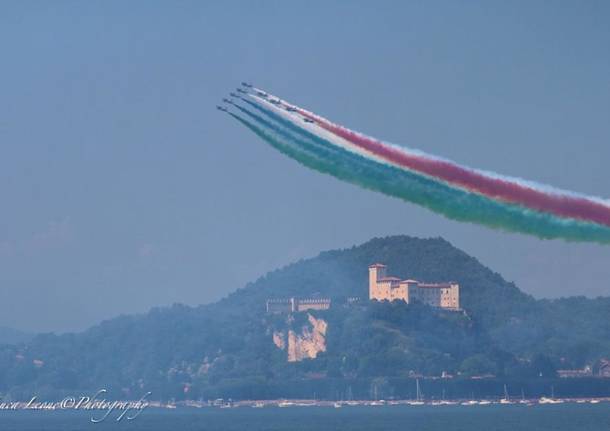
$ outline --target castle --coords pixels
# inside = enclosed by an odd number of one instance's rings
[[[431,283],[421,283],[415,280],[401,280],[396,277],[387,277],[387,266],[380,264],[374,264],[369,267],[369,300],[388,301],[402,300],[408,303],[415,301],[420,302],[433,307],[437,307],[452,310],[460,310],[459,299],[459,285],[454,282],[429,284]]]

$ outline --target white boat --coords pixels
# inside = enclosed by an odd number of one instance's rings
[[[552,398],[545,397],[541,397],[538,401],[539,404],[556,404],[563,403],[563,401]]]
[[[437,406],[444,405],[453,405],[460,404],[456,401],[451,401],[445,400],[445,391],[443,388],[442,393],[442,395],[441,400],[431,402],[430,404],[433,405]]]
[[[530,405],[531,403],[527,400],[525,398],[523,388],[521,391],[521,400],[519,400],[519,403],[522,404]]]
[[[559,399],[555,399],[554,394],[554,388],[555,387],[551,386],[551,396],[550,398],[546,397],[542,397],[538,400],[539,404],[559,404],[564,402],[564,401]]]
[[[419,383],[419,379],[416,379],[416,399],[414,400],[408,401],[407,404],[412,405],[423,405],[425,404],[422,398],[422,396]]]
[[[504,397],[500,400],[500,404],[512,404],[512,402],[509,397],[506,384],[504,384]]]

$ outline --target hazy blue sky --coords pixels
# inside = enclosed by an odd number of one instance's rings
[[[539,240],[450,221],[425,210],[309,171],[279,154],[214,108],[217,102],[244,79],[358,130],[469,165],[610,198],[610,2],[460,2],[284,2],[0,2],[0,7],[0,325],[41,331],[81,329],[106,318],[178,302],[194,305],[215,300],[270,270],[328,248],[345,247],[384,235],[443,236],[537,297],[610,295],[610,247]]]

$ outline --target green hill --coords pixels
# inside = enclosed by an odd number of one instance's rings
[[[514,284],[506,282],[501,276],[485,267],[474,258],[454,247],[442,238],[422,239],[404,236],[373,239],[364,244],[347,249],[324,252],[315,258],[304,260],[272,272],[232,294],[221,303],[247,307],[253,302],[259,302],[268,297],[308,296],[314,294],[340,299],[350,296],[368,297],[368,266],[378,261],[387,265],[391,274],[404,279],[411,278],[429,282],[456,281],[460,283],[461,305],[485,325],[498,325],[514,314],[522,315],[535,305],[533,298],[520,291]]]
[[[576,298],[537,301],[441,238],[425,239],[399,236],[375,239],[349,249],[329,251],[273,271],[213,304],[193,308],[181,305],[154,309],[143,315],[125,316],[106,321],[79,334],[40,334],[29,342],[0,347],[0,392],[14,398],[28,398],[34,392],[41,397],[106,388],[123,396],[138,396],[144,391],[152,390],[152,398],[168,399],[232,397],[247,398],[370,396],[373,386],[377,395],[406,397],[412,395],[414,377],[424,378],[431,392],[447,389],[447,396],[500,393],[504,381],[527,386],[531,392],[541,392],[555,376],[555,369],[594,365],[601,358],[610,356],[610,298]],[[418,304],[368,302],[367,266],[375,262],[387,264],[392,275],[431,282],[452,280],[461,283],[461,304],[466,313],[437,310]],[[331,310],[291,314],[265,314],[265,300],[284,297],[332,297]],[[555,388],[566,393],[610,393],[606,379],[578,379],[578,384],[561,379]],[[346,297],[361,297],[359,302],[347,304]]]

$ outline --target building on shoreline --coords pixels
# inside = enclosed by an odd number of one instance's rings
[[[598,376],[607,378],[610,377],[610,360],[605,358],[601,359],[599,364],[598,371]]]
[[[590,366],[586,366],[582,369],[558,369],[557,374],[559,378],[577,378],[592,377],[593,375],[592,369]]]
[[[302,299],[291,297],[292,298],[278,299],[268,299],[266,302],[266,309],[267,313],[286,313],[301,312],[309,310],[326,310],[330,308],[331,304],[331,300],[327,298],[306,298]]]
[[[460,310],[459,295],[459,286],[456,282],[438,283],[422,283],[413,279],[402,280],[396,277],[387,277],[387,266],[378,263],[369,266],[369,300],[388,301],[402,300],[407,303],[411,303],[415,301],[423,303],[430,306],[451,310]]]

